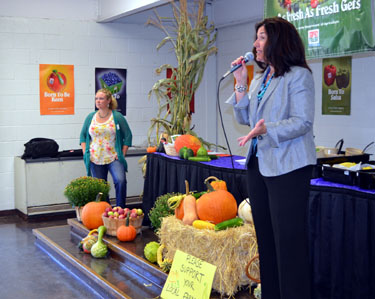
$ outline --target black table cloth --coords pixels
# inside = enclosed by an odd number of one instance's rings
[[[311,180],[308,217],[309,244],[312,267],[312,279],[314,294],[314,299],[375,299],[375,190],[361,190],[357,188],[326,182],[321,179]],[[190,190],[202,191],[207,189],[203,182],[205,178],[213,175],[227,182],[228,189],[235,197],[238,203],[248,196],[246,188],[246,169],[235,161],[235,169],[231,169],[231,162],[229,157],[218,158],[222,161],[204,163],[187,161],[161,154],[148,154],[147,161],[147,168],[144,186],[143,207],[146,216],[144,222],[146,226],[150,224],[147,214],[158,196],[170,192],[178,192],[185,193],[185,179],[189,180]],[[236,156],[233,161],[244,158]]]

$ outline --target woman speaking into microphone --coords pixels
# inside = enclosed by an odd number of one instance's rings
[[[247,183],[257,237],[260,263],[260,271],[263,299],[311,299],[310,274],[308,247],[307,222],[308,199],[312,165],[316,164],[315,144],[313,139],[314,101],[314,84],[311,71],[306,62],[303,43],[294,25],[281,18],[268,18],[256,25],[256,38],[253,44],[255,61],[262,71],[252,81],[248,94],[246,93],[247,71],[242,56],[232,62],[232,66],[242,63],[242,67],[233,73],[237,82],[234,93],[227,102],[233,105],[235,118],[240,124],[251,126],[248,135],[238,138],[239,145],[243,146],[249,141],[249,147],[246,164],[248,177]]]

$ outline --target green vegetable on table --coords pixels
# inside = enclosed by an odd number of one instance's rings
[[[105,258],[108,252],[108,250],[107,246],[103,241],[102,239],[106,231],[106,227],[104,226],[100,226],[98,229],[98,239],[96,243],[91,247],[91,255],[95,258]]]
[[[187,160],[189,157],[193,157],[194,155],[194,154],[193,150],[185,146],[184,147],[180,149],[179,153],[179,157],[182,159],[183,159]]]
[[[202,162],[207,162],[211,161],[211,158],[208,156],[196,156],[194,157],[189,157],[188,159],[189,161]]]
[[[144,254],[147,260],[151,262],[151,263],[155,263],[157,260],[157,252],[160,246],[160,245],[158,242],[152,241],[148,243],[147,243],[145,247],[144,248]]]

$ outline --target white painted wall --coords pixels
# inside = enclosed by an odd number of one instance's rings
[[[373,90],[373,78],[375,74],[375,56],[374,52],[362,54],[356,54],[352,56],[352,76],[351,115],[347,116],[329,115],[322,115],[322,60],[318,59],[309,61],[308,62],[313,72],[316,92],[315,101],[315,115],[314,132],[316,145],[329,147],[333,147],[339,139],[344,138],[344,147],[353,147],[363,149],[366,145],[375,140],[375,123],[374,119],[375,111],[375,98]],[[219,29],[217,44],[219,51],[217,58],[218,79],[227,71],[233,59],[251,50],[253,41],[255,36],[254,26],[256,21],[252,20],[249,22],[231,26],[224,26]],[[237,124],[234,118],[231,106],[223,103],[230,96],[233,91],[233,76],[229,76],[222,85],[220,95],[221,106],[226,130],[230,145],[233,153],[241,155],[246,155],[247,147],[241,149],[237,144],[237,138],[248,133],[249,129],[248,127]],[[219,144],[226,144],[220,127],[219,128]],[[375,147],[370,147],[368,153],[375,153]],[[371,160],[374,160],[373,155]]]
[[[149,120],[156,115],[157,107],[155,101],[148,101],[147,94],[150,88],[160,77],[154,74],[154,69],[164,63],[174,63],[175,59],[168,46],[162,48],[158,53],[154,48],[164,35],[155,28],[142,25],[114,23],[96,23],[98,0],[65,0],[63,8],[58,0],[43,1],[14,0],[14,2],[0,1],[0,190],[2,195],[0,201],[0,210],[14,209],[14,173],[13,158],[23,153],[25,142],[34,137],[49,137],[58,141],[61,150],[78,148],[78,137],[84,117],[94,108],[94,67],[128,68],[128,109],[127,118],[132,129],[134,137],[134,146],[146,145],[146,134],[150,124]],[[208,141],[215,142],[217,132],[219,144],[225,145],[220,124],[216,120],[216,81],[228,70],[231,60],[251,49],[254,36],[254,23],[261,18],[260,11],[262,2],[257,1],[251,6],[244,0],[218,0],[206,11],[218,27],[218,55],[209,59],[202,84],[196,94],[196,113],[192,116],[196,132]],[[361,148],[375,139],[375,125],[374,120],[375,103],[372,90],[375,62],[374,53],[353,55],[352,96],[352,114],[348,116],[321,116],[321,80],[322,65],[321,60],[310,61],[316,85],[316,113],[314,130],[317,145],[333,146],[340,137],[345,139],[344,146]],[[38,76],[39,64],[73,64],[75,68],[75,115],[59,116],[39,116],[39,80]],[[238,125],[234,119],[231,108],[224,104],[225,99],[231,94],[233,87],[233,79],[229,77],[221,85],[220,98],[226,131],[234,154],[245,155],[246,149],[237,147],[237,137],[247,133],[249,128]],[[233,10],[234,3],[237,18],[226,15]]]
[[[27,0],[17,0],[17,8],[3,10],[4,3],[0,4],[0,148],[0,187],[1,193],[0,210],[14,209],[14,157],[23,154],[25,142],[35,137],[54,138],[58,143],[61,150],[79,148],[79,135],[84,118],[94,109],[94,96],[95,92],[94,73],[95,67],[127,68],[127,119],[132,130],[134,146],[145,146],[151,117],[156,116],[157,106],[156,101],[148,101],[147,94],[153,84],[162,77],[155,74],[155,69],[165,63],[175,64],[175,58],[168,45],[156,52],[156,46],[164,36],[162,32],[153,27],[141,25],[113,23],[95,23],[96,1],[83,0],[87,7],[82,7],[80,1],[66,1],[64,9],[60,9],[61,1],[51,0],[49,6],[41,6],[43,1],[39,1],[41,12],[38,18],[38,13]],[[75,115],[41,116],[39,110],[39,64],[74,64],[75,84]],[[206,76],[196,97],[199,104],[199,97],[204,97],[208,94],[207,89],[215,86],[215,71],[207,71]],[[202,101],[202,107],[197,106],[197,125],[202,126],[207,125],[207,108],[212,109]],[[215,58],[209,61],[209,68],[215,68]],[[82,19],[77,18],[78,9],[82,15]],[[208,130],[199,128],[204,135]],[[215,118],[216,114],[212,113],[209,117]],[[29,9],[32,17],[27,17]]]

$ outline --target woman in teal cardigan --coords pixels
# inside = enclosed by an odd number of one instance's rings
[[[107,180],[108,172],[110,172],[114,182],[116,193],[116,206],[125,207],[126,201],[127,182],[126,180],[127,164],[125,157],[128,149],[132,144],[132,134],[128,124],[123,115],[115,110],[117,107],[117,102],[108,89],[101,89],[97,91],[95,98],[95,105],[98,110],[91,113],[87,116],[83,125],[80,136],[80,143],[84,156],[84,161],[87,171],[87,175]]]

